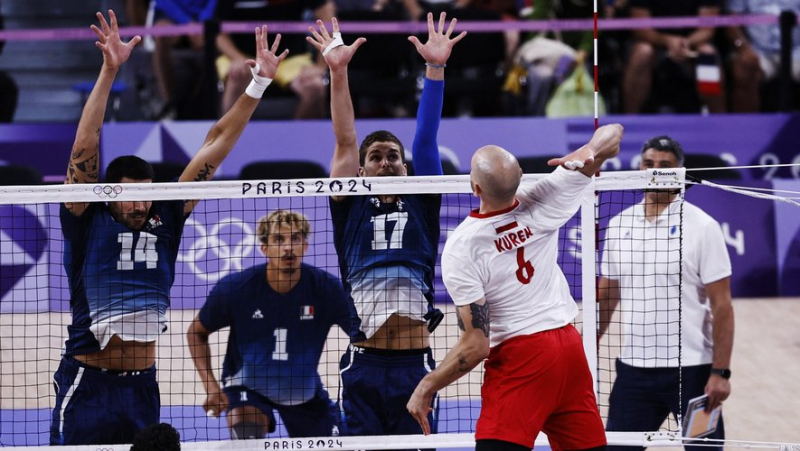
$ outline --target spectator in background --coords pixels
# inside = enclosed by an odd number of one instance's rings
[[[174,427],[166,423],[161,423],[148,426],[141,430],[134,438],[130,451],[180,451],[181,447],[180,440],[180,434]]]
[[[14,80],[4,71],[0,71],[0,122],[12,122],[17,105],[18,96],[19,90]],[[4,29],[4,20],[2,15],[0,15],[0,30]],[[0,41],[0,52],[1,54],[5,43],[5,41]],[[2,7],[0,5],[0,11],[2,11]]]
[[[756,112],[762,109],[761,91],[762,83],[777,79],[780,71],[780,26],[776,23],[767,25],[750,25],[744,28],[735,27],[728,30],[728,36],[732,44],[731,65],[732,82],[731,111],[736,112]],[[778,15],[785,10],[800,11],[800,0],[727,0],[727,10],[732,14],[771,14]],[[795,25],[792,36],[792,77],[795,82],[800,82],[800,28]]]
[[[325,66],[320,58],[316,64],[302,34],[289,34],[284,36],[281,46],[288,49],[290,57],[281,64],[275,82],[284,89],[288,89],[299,97],[299,103],[294,113],[294,119],[319,118],[324,116],[326,95]],[[288,0],[272,3],[266,1],[224,0],[218,3],[217,16],[220,21],[266,21],[271,22],[304,20],[305,11],[313,11],[314,18],[329,22],[335,12],[335,3],[331,0]],[[222,55],[216,62],[220,80],[224,81],[225,88],[222,98],[222,109],[225,113],[245,89],[251,78],[249,70],[243,62],[256,52],[252,40],[247,34],[233,34],[221,33],[217,39],[217,45]]]
[[[173,50],[177,45],[187,45],[196,52],[201,52],[204,46],[203,34],[183,36],[161,36],[155,38],[155,50],[153,54],[153,66],[160,93],[165,105],[159,113],[158,118],[174,114],[177,102],[174,96]],[[153,26],[167,26],[178,24],[202,23],[214,17],[217,0],[155,0]]]
[[[681,74],[682,78],[695,80],[695,58],[710,58],[720,74],[714,89],[698,92],[700,99],[708,108],[709,112],[716,113],[725,112],[725,98],[719,91],[721,80],[718,52],[711,42],[715,28],[677,29],[661,29],[637,29],[633,32],[634,40],[625,72],[623,86],[623,112],[627,114],[639,114],[651,94],[653,75],[656,71],[663,73],[671,71]],[[670,17],[715,16],[720,14],[720,0],[630,0],[630,14],[632,18]]]
[[[546,37],[541,33],[532,36],[520,47],[515,59],[522,69],[527,82],[527,97],[524,102],[524,115],[544,116],[546,106],[556,86],[570,74],[576,65],[587,61],[587,57],[591,56],[593,51],[593,32],[589,31],[555,32],[553,38]],[[588,19],[592,17],[592,5],[591,0],[562,1],[556,0],[528,0],[520,12],[520,17],[530,20],[573,19],[579,18]]]
[[[125,0],[125,8],[128,24],[132,26],[142,26],[146,24],[150,1],[151,0]]]

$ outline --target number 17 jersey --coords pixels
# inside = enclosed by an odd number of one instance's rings
[[[560,168],[548,176],[530,185],[523,185],[518,192],[514,205],[504,210],[484,214],[474,211],[462,222],[448,238],[442,256],[442,272],[445,285],[455,304],[463,307],[484,298],[490,306],[490,346],[494,347],[510,338],[563,327],[576,317],[578,309],[570,293],[568,283],[558,264],[558,231],[576,212],[580,204],[581,195],[591,179],[578,172],[567,171]]]

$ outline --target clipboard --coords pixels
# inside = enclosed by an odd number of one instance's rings
[[[703,438],[714,433],[717,429],[722,410],[721,404],[710,412],[706,412],[705,409],[708,403],[708,395],[703,395],[692,399],[688,403],[683,423],[683,437],[690,438]]]

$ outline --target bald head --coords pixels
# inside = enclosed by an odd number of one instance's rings
[[[522,171],[516,158],[509,152],[499,146],[489,145],[478,149],[473,156],[471,163],[471,182],[480,187],[482,199],[492,202],[506,202],[513,199],[521,181]]]

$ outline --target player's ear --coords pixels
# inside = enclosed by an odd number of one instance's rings
[[[268,245],[266,244],[261,244],[260,249],[262,253],[266,258],[267,255]]]
[[[359,167],[358,171],[358,175],[361,177],[363,177],[365,176],[365,172],[363,167]]]

